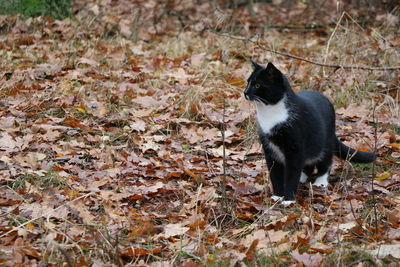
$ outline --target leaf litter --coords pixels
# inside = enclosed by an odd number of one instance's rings
[[[51,266],[71,261],[77,266],[100,265],[165,265],[216,264],[220,262],[258,264],[264,257],[272,262],[314,266],[326,263],[345,247],[369,252],[380,263],[398,258],[399,196],[399,133],[398,98],[392,88],[399,88],[398,80],[388,81],[383,73],[328,71],[282,57],[273,58],[254,45],[247,45],[218,36],[206,30],[213,23],[222,31],[235,24],[228,19],[240,15],[244,27],[241,34],[253,34],[251,27],[264,23],[268,13],[274,21],[280,22],[278,5],[254,4],[258,17],[252,18],[245,7],[215,10],[212,2],[195,5],[195,1],[170,2],[166,5],[159,1],[118,1],[113,4],[104,0],[92,2],[85,8],[79,0],[75,2],[76,18],[59,21],[41,17],[25,20],[19,15],[0,16],[1,52],[4,56],[0,65],[0,170],[2,219],[0,225],[0,262],[10,265],[28,266],[40,263]],[[304,185],[300,187],[297,203],[293,208],[285,209],[269,199],[271,192],[261,148],[257,142],[252,108],[241,95],[250,68],[247,59],[256,56],[262,63],[272,59],[288,72],[295,90],[309,88],[322,91],[336,103],[338,118],[337,132],[346,143],[365,151],[371,151],[377,136],[378,159],[374,171],[370,167],[337,162],[332,173],[332,183],[326,191]],[[348,22],[357,36],[347,36],[351,31],[338,32],[332,39],[328,60],[357,60],[365,65],[372,64],[369,55],[385,49],[387,63],[379,58],[381,64],[392,65],[393,49]],[[284,31],[272,28],[265,40],[292,53],[311,57],[324,54],[327,29],[323,27],[302,35],[289,27]],[[388,42],[399,43],[392,31],[398,24],[398,17],[380,15],[375,29],[383,32]],[[312,12],[300,4],[295,4],[285,16],[296,19],[301,28],[308,25],[303,13]],[[340,40],[357,37],[359,41],[342,52]],[[331,17],[321,18],[309,13],[323,25],[329,25]],[[140,10],[134,17],[130,10]],[[221,186],[225,175],[227,183]],[[224,128],[224,141],[220,130]],[[378,125],[376,137],[374,125]]]

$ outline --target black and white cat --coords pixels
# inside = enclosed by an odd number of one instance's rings
[[[366,163],[375,161],[375,153],[358,151],[343,144],[337,137],[335,133],[335,114],[334,107],[327,98],[317,91],[302,91],[298,93],[293,92],[287,79],[272,63],[268,63],[267,67],[263,67],[252,61],[253,71],[248,80],[248,85],[244,92],[245,98],[253,102],[255,107],[259,131],[259,136],[266,158],[274,193],[272,199],[278,201],[283,200],[284,205],[293,204],[299,181],[304,183],[311,174],[317,169],[316,179],[313,185],[322,186],[327,186],[333,155],[355,162]]]

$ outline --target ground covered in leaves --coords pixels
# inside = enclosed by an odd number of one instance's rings
[[[380,67],[394,66],[399,63],[399,7],[391,13],[373,9],[364,10],[353,7],[337,7],[334,1],[326,1],[324,6],[316,8],[301,1],[288,4],[257,3],[252,6],[231,6],[215,1],[155,1],[99,0],[89,2],[75,1],[73,18],[54,20],[46,17],[26,18],[16,15],[0,16],[0,207],[0,263],[9,266],[27,266],[41,264],[52,266],[113,266],[131,265],[230,266],[245,264],[251,266],[282,265],[313,266],[395,264],[400,257],[400,203],[399,70],[389,71],[331,68],[318,66],[265,51],[259,45],[323,63]],[[256,132],[253,109],[242,96],[246,78],[250,72],[249,57],[265,64],[270,60],[286,73],[296,91],[307,89],[319,90],[329,97],[337,108],[337,132],[345,142],[359,149],[369,151],[377,149],[378,158],[375,164],[356,164],[335,160],[329,188],[324,189],[301,185],[295,206],[284,208],[271,200],[270,182]],[[250,39],[257,43],[243,42],[220,34]]]

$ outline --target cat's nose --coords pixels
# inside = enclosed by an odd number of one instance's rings
[[[244,91],[244,95],[247,100],[251,100],[249,98],[249,92],[248,94],[249,88],[249,87],[248,85]]]

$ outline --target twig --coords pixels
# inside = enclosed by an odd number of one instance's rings
[[[353,217],[358,225],[362,230],[363,226],[362,228],[363,222],[362,218],[361,220],[361,222],[359,218],[356,217],[358,216],[356,216],[354,208],[351,201],[353,199],[349,199],[350,209],[351,207],[351,212],[353,216]]]
[[[345,12],[343,12],[336,24],[336,25],[333,32],[332,33],[329,38],[326,46],[324,60],[323,64],[326,64],[328,58],[329,50],[332,39],[336,32],[340,24],[342,19],[343,19]],[[325,76],[325,70],[323,67],[323,73]]]
[[[221,129],[220,128],[221,133],[223,150],[223,173],[222,186],[221,184],[222,189],[222,193],[224,201],[226,201],[226,183],[227,185],[226,176],[226,154],[225,135],[225,126],[226,128],[225,121],[226,103],[226,101],[224,97],[223,99],[223,115]]]
[[[346,267],[350,267],[366,261],[368,261],[374,264],[374,261],[370,259],[366,258],[362,259],[360,259],[353,262],[347,265],[346,266]]]
[[[375,170],[375,159],[372,163],[371,185],[371,186],[373,205],[374,214],[375,224],[375,234],[379,233],[378,232],[378,219],[377,212],[375,195],[374,186],[374,180],[376,175]],[[375,115],[376,109],[376,103],[375,101],[372,116],[373,116],[374,128],[374,150],[376,154],[377,152],[377,122],[378,124],[377,119]]]
[[[115,247],[115,259],[114,259],[117,265],[120,266],[124,266],[123,261],[121,257],[121,253],[119,249],[119,234],[117,231],[115,243],[114,245]]]
[[[257,41],[254,41],[250,39],[242,37],[229,35],[230,34],[219,33],[214,31],[210,31],[213,33],[220,36],[227,37],[233,39],[242,41],[247,43],[251,43],[256,45],[261,49],[272,53],[302,61],[319,66],[325,67],[329,67],[339,69],[358,69],[376,71],[384,70],[387,71],[400,70],[400,66],[377,67],[368,66],[362,65],[350,65],[330,64],[326,64],[308,59],[283,52],[268,48],[264,46]]]
[[[93,194],[92,192],[91,192],[84,195],[70,201],[62,205],[58,206],[58,207],[43,214],[25,222],[17,227],[15,227],[12,229],[1,235],[0,234],[0,239],[9,234],[21,228],[30,223],[43,217],[45,217],[49,215],[57,210],[74,202],[81,199]]]
[[[62,248],[59,246],[57,246],[57,247],[64,256],[66,260],[67,264],[69,267],[73,267],[74,265],[71,260],[71,258],[67,252]]]

